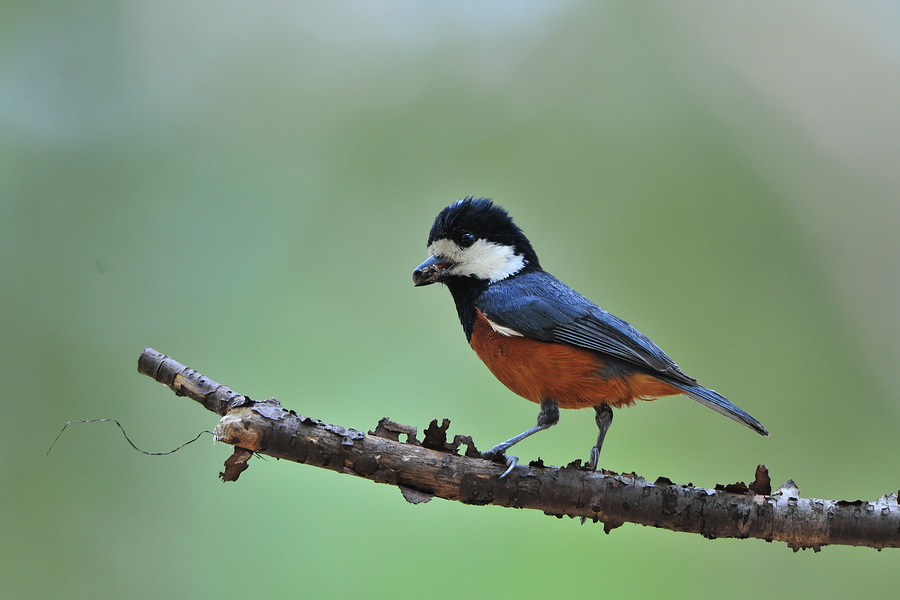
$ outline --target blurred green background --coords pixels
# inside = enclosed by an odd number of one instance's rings
[[[533,424],[537,409],[498,384],[467,347],[448,293],[411,287],[410,270],[422,260],[429,226],[440,208],[462,195],[486,195],[511,210],[551,272],[652,337],[686,370],[760,419],[773,433],[767,440],[680,396],[620,411],[603,452],[604,467],[706,486],[750,479],[757,463],[769,465],[775,485],[793,477],[805,496],[870,500],[900,487],[897,463],[900,272],[900,11],[893,2],[416,2],[8,2],[0,22],[0,375],[3,385],[0,595],[4,598],[174,598],[360,594],[376,598],[671,596],[873,597],[897,584],[897,552],[835,547],[795,554],[778,542],[717,540],[628,525],[605,537],[602,528],[528,512],[440,501],[413,507],[394,488],[286,462],[255,460],[236,485],[217,481],[229,447],[203,440],[170,457],[146,457],[131,450],[111,423],[71,427],[47,457],[48,446],[66,420],[117,417],[144,449],[166,450],[215,425],[216,417],[135,372],[137,354],[150,345],[249,396],[277,398],[302,414],[367,431],[383,416],[422,428],[435,417],[487,447]],[[586,454],[595,437],[592,411],[565,412],[560,425],[518,446],[519,456],[559,465]]]

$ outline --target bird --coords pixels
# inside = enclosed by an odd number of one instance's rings
[[[540,406],[536,425],[481,453],[482,458],[506,461],[505,477],[517,466],[518,457],[505,455],[511,447],[534,434],[552,427],[559,422],[559,409],[594,408],[598,434],[587,464],[591,472],[597,469],[601,449],[613,418],[613,409],[660,397],[682,394],[742,424],[764,436],[770,435],[760,422],[715,391],[702,386],[684,372],[656,344],[625,321],[604,310],[543,269],[531,243],[506,210],[489,199],[468,196],[451,204],[439,212],[430,230],[427,242],[428,258],[415,268],[411,276],[416,287],[440,283],[448,287],[469,345],[499,381],[516,394]]]

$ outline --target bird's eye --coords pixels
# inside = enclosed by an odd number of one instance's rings
[[[475,241],[475,237],[472,233],[468,232],[461,232],[457,237],[457,242],[460,247],[466,248],[471,246]]]

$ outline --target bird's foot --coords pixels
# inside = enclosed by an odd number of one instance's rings
[[[590,455],[588,463],[589,470],[592,472],[596,472],[599,462],[600,450],[595,446],[590,449]]]
[[[597,446],[591,447],[589,460],[587,466],[591,472],[595,472],[597,469],[599,461],[600,451]],[[586,521],[586,517],[580,517],[580,524],[584,525]]]
[[[498,479],[503,479],[511,472],[518,463],[518,456],[508,455],[503,453],[504,448],[499,449],[495,448],[480,454],[483,459],[494,461],[497,457],[502,457],[507,465],[507,469],[500,475]]]

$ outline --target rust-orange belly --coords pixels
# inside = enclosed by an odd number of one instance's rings
[[[482,313],[478,311],[470,343],[473,349],[496,377],[513,392],[533,402],[539,403],[545,399],[553,400],[562,408],[582,408],[607,404],[615,407],[632,404],[638,399],[652,399],[656,397],[680,394],[680,390],[648,374],[638,372],[604,376],[606,364],[598,353],[573,346],[536,341],[520,336],[505,336],[494,330]]]

